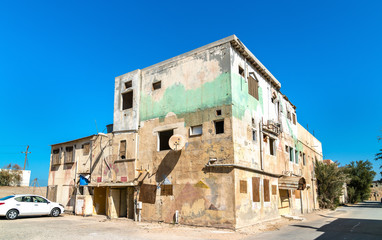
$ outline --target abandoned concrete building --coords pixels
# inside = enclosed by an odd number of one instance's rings
[[[114,118],[113,127],[109,126],[107,135],[102,133],[71,141],[52,145],[48,192],[48,197],[65,205],[66,209],[84,215],[106,215],[111,218],[124,217],[149,221],[178,222],[184,224],[233,228],[238,228],[255,224],[261,221],[275,219],[285,214],[301,215],[319,207],[316,198],[316,184],[313,173],[313,160],[322,161],[322,147],[320,142],[297,122],[296,108],[280,90],[281,84],[242,43],[237,37],[234,35],[143,69],[138,69],[115,78]]]

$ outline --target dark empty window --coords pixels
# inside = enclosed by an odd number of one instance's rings
[[[133,91],[130,91],[122,94],[122,99],[123,103],[122,110],[129,109],[133,107]]]
[[[275,139],[271,138],[269,138],[269,143],[270,155],[275,156],[276,154],[276,150]]]
[[[161,81],[156,81],[158,82],[153,83],[153,90],[156,90],[161,88]]]
[[[298,164],[299,162],[299,158],[298,160],[299,155],[298,157],[299,153],[296,149],[295,154],[295,163]]]
[[[244,77],[245,73],[244,74],[244,69],[243,68],[239,66],[239,75],[243,77]]]
[[[173,129],[171,129],[171,130],[159,132],[159,151],[168,150],[170,150],[169,141],[170,138],[173,134]]]
[[[293,118],[293,124],[296,124],[296,116],[293,112],[292,114]]]
[[[257,131],[256,130],[252,130],[252,139],[253,141],[257,141]]]
[[[219,120],[221,121],[216,121],[214,122],[215,128],[215,132],[216,134],[220,134],[224,133],[224,120]]]
[[[255,118],[252,118],[252,125],[255,125]]]
[[[222,111],[220,110],[216,110],[216,114],[217,116],[221,116],[222,115]]]
[[[248,93],[252,96],[258,100],[259,100],[258,87],[258,81],[252,77],[250,75],[248,78]]]
[[[126,140],[122,140],[121,142],[120,140],[120,148],[119,153],[120,159],[126,159]]]
[[[132,87],[132,81],[127,81],[129,82],[125,82],[125,87],[126,89]]]
[[[306,165],[306,161],[305,154],[304,152],[302,156],[303,161],[303,165]]]

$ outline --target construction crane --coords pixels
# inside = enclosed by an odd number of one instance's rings
[[[21,152],[21,153],[25,153],[25,159],[24,166],[23,170],[25,170],[27,162],[27,157],[28,153],[32,153],[30,152],[28,152],[29,146],[28,144],[25,152]]]

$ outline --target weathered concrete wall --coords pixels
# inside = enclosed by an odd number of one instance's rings
[[[134,71],[115,78],[115,85],[114,108],[114,116],[113,131],[136,130],[138,129],[139,119],[140,95],[141,73],[140,69]],[[129,92],[133,92],[133,101],[132,108],[127,109],[123,110],[122,105],[123,104],[122,97],[122,93],[126,93]],[[131,81],[132,85],[131,87],[126,87],[125,83]]]
[[[11,195],[20,194],[34,194],[46,197],[47,189],[46,187],[24,187],[22,186],[18,187],[0,186],[0,198]]]
[[[155,204],[143,203],[142,219],[172,222],[176,209],[180,212],[180,222],[195,225],[210,225],[226,227],[232,227],[234,223],[234,198],[231,193],[234,189],[233,171],[225,172],[218,170],[208,170],[204,167],[212,157],[222,163],[233,163],[231,109],[230,68],[229,43],[194,54],[187,54],[162,64],[158,64],[142,70],[142,85],[140,110],[139,155],[137,162],[137,169],[147,169],[149,172],[143,183],[157,186]],[[176,152],[171,150],[159,151],[158,144],[158,132],[173,129],[174,133],[181,135],[186,139],[186,144],[183,150]],[[161,188],[162,184],[173,184],[173,196],[161,196]],[[224,133],[216,134],[214,124],[215,120],[224,120]],[[202,125],[202,136],[190,136],[190,127]],[[162,88],[153,91],[152,83],[161,80]],[[216,114],[219,109],[222,115]]]

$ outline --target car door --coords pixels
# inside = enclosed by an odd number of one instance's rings
[[[49,214],[50,207],[47,200],[39,196],[33,196],[33,211],[34,215],[42,215]]]
[[[19,215],[33,215],[33,200],[32,196],[23,196],[15,198],[16,203],[16,207],[19,211]]]

